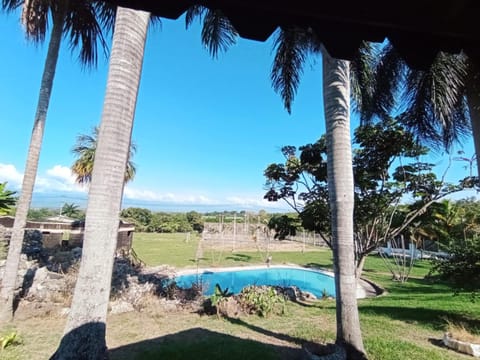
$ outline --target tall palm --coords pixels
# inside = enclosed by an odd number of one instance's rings
[[[343,346],[349,354],[349,358],[363,358],[365,353],[361,332],[356,297],[356,275],[353,227],[353,207],[354,203],[352,157],[350,133],[350,107],[351,85],[355,90],[362,89],[363,93],[354,93],[357,104],[370,111],[365,111],[365,116],[371,116],[374,108],[371,97],[372,89],[370,82],[371,76],[369,63],[371,59],[369,47],[361,47],[362,56],[354,63],[332,58],[316,38],[312,31],[298,28],[284,28],[278,33],[274,44],[276,52],[271,75],[272,83],[275,90],[280,93],[287,111],[291,112],[291,105],[300,82],[303,64],[310,53],[321,53],[323,66],[323,88],[328,159],[327,163],[329,198],[331,213],[332,241],[336,290],[337,343]],[[351,78],[351,72],[357,75]]]
[[[100,127],[86,214],[82,261],[64,334],[58,349],[51,359],[104,359],[106,350],[105,332],[114,256],[116,245],[120,211],[126,165],[128,160],[134,116],[143,60],[144,49],[150,13],[118,7],[117,12],[102,118]]]
[[[71,168],[72,172],[76,175],[76,181],[81,184],[87,184],[91,182],[94,163],[95,154],[98,142],[98,135],[99,131],[98,127],[94,127],[91,134],[81,134],[77,136],[76,142],[72,150],[76,158]],[[135,165],[131,160],[136,151],[136,146],[132,141],[130,148],[126,169],[124,177],[124,182],[126,183],[132,180],[136,173],[136,169]]]
[[[79,1],[23,0],[3,0],[2,5],[3,10],[13,11],[22,6],[22,22],[26,32],[27,38],[37,42],[43,41],[48,30],[50,17],[52,21],[52,27],[46,60],[42,77],[38,101],[22,184],[22,190],[18,201],[2,286],[0,293],[0,320],[12,319],[13,313],[13,304],[18,269],[27,216],[30,205],[36,177],[46,118],[62,38],[67,36],[71,49],[78,49],[80,62],[87,67],[96,65],[98,43],[105,52],[107,48],[102,31],[102,26],[108,29],[114,14],[113,8],[102,1],[98,2],[86,0]]]

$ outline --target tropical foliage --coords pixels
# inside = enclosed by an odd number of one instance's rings
[[[462,189],[462,185],[447,184],[433,173],[433,164],[425,163],[418,160],[420,156],[427,154],[428,150],[416,142],[412,133],[404,129],[403,125],[393,120],[359,127],[355,132],[354,170],[355,186],[354,230],[356,249],[356,261],[360,275],[364,258],[381,244],[406,232],[409,226],[431,206],[437,201],[447,195]],[[288,146],[281,148],[286,160],[284,164],[270,164],[265,171],[268,189],[265,198],[271,201],[285,200],[299,215],[304,228],[316,231],[331,247],[330,209],[328,198],[326,140],[323,136],[318,142],[300,147],[298,155],[296,147]],[[410,197],[415,201],[408,206],[400,206],[404,197]]]
[[[11,210],[14,205],[15,207],[16,200],[15,196],[14,196],[17,192],[6,189],[7,184],[5,181],[4,183],[0,183],[0,216],[8,214]]]
[[[71,168],[76,177],[76,181],[81,184],[87,184],[91,182],[92,175],[95,155],[98,139],[98,135],[99,131],[98,127],[94,127],[90,135],[86,134],[81,134],[77,136],[75,145],[72,150],[72,151],[76,158]],[[134,178],[136,171],[135,165],[131,160],[136,151],[136,145],[131,142],[129,157],[125,173],[125,184]]]
[[[394,112],[404,117],[407,124],[421,141],[425,141],[437,148],[441,146],[450,151],[452,144],[460,141],[473,133],[478,172],[480,170],[478,153],[480,153],[480,89],[479,84],[480,70],[476,64],[464,53],[455,54],[439,53],[429,68],[425,70],[410,69],[390,44],[386,44],[379,52],[375,64],[375,97],[384,97],[390,99],[389,103],[384,103],[386,113]]]
[[[456,291],[471,291],[473,295],[480,290],[480,237],[478,236],[471,239],[461,240],[456,241],[451,245],[446,248],[450,255],[448,259],[435,260],[432,271],[433,274],[438,273],[440,279],[448,281]]]
[[[71,203],[65,203],[62,207],[61,211],[61,215],[68,216],[66,217],[77,219],[75,218],[79,218],[83,215],[78,205]]]

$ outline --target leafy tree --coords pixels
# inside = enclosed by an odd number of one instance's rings
[[[148,231],[148,229],[151,223],[153,216],[151,211],[147,209],[141,208],[130,208],[126,208],[121,211],[120,216],[128,221],[135,223],[136,231],[140,232],[144,231]]]
[[[76,143],[72,150],[76,158],[71,168],[72,172],[76,175],[76,181],[81,184],[87,184],[91,182],[95,154],[97,146],[99,129],[98,127],[94,127],[91,135],[81,134],[77,136]],[[125,184],[134,178],[136,171],[135,165],[131,160],[136,151],[136,145],[133,143],[130,144],[130,151],[125,173]]]
[[[0,183],[0,216],[8,214],[11,210],[14,205],[15,207],[16,199],[14,196],[16,193],[15,191],[11,191],[7,189],[6,188],[7,183],[5,181],[4,183]]]
[[[355,134],[356,147],[354,154],[355,203],[354,212],[354,232],[357,272],[360,277],[365,257],[382,243],[403,233],[410,224],[430,206],[445,196],[462,189],[461,185],[445,184],[442,180],[438,180],[432,171],[433,165],[417,161],[418,157],[427,153],[427,148],[419,145],[415,140],[413,134],[407,131],[397,121],[392,120],[375,124],[362,126],[356,129]],[[286,160],[284,164],[270,164],[265,171],[269,190],[264,197],[271,201],[284,200],[299,214],[304,228],[318,232],[332,248],[330,225],[329,185],[327,181],[327,169],[326,140],[323,136],[318,142],[300,147],[299,156],[294,146],[284,146],[282,150]],[[407,195],[416,200],[402,212],[398,210],[402,199]],[[413,160],[414,162],[392,168],[399,158]]]
[[[158,212],[153,214],[152,220],[149,226],[147,231],[154,232],[170,233],[183,232],[189,232],[193,230],[192,226],[189,222],[186,215],[181,213],[170,213]]]
[[[186,216],[187,220],[193,229],[193,230],[198,232],[199,233],[203,232],[204,227],[204,223],[203,216],[199,213],[195,211],[191,211],[186,213]]]
[[[287,215],[283,214],[283,215],[276,214],[271,217],[268,223],[268,228],[274,230],[275,232],[274,238],[280,240],[284,240],[288,236],[295,236],[297,229],[299,225],[299,221],[298,216]]]
[[[450,282],[453,287],[458,291],[471,291],[473,295],[480,289],[480,238],[478,237],[464,241],[457,241],[446,249],[450,255],[449,259],[436,260],[432,269],[432,273],[438,272],[440,279]]]
[[[85,0],[76,1],[12,0],[4,0],[1,5],[2,9],[6,11],[15,11],[18,7],[22,7],[22,14],[21,19],[28,39],[36,43],[43,42],[48,31],[50,17],[52,21],[52,26],[46,59],[41,82],[37,106],[22,184],[22,189],[17,204],[14,223],[0,295],[0,321],[13,318],[13,309],[14,291],[28,211],[30,206],[37,171],[45,124],[61,42],[64,37],[69,40],[70,49],[79,51],[79,57],[81,64],[89,67],[96,65],[98,43],[106,53],[107,45],[103,36],[102,27],[108,31],[112,26],[112,21],[114,14],[114,7],[106,2]]]
[[[72,218],[79,218],[81,212],[78,205],[71,203],[65,203],[62,207],[61,211],[61,215],[63,215]]]

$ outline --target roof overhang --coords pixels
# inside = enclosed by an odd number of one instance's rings
[[[368,0],[319,1],[309,0],[282,1],[264,0],[107,0],[115,4],[132,8],[146,10],[158,16],[173,19],[180,17],[191,5],[198,4],[214,9],[221,9],[230,20],[242,37],[261,41],[265,41],[279,26],[290,26],[311,27],[317,34],[333,57],[345,59],[352,59],[361,41],[381,42],[387,37],[407,62],[412,66],[419,68],[427,67],[439,51],[457,53],[463,50],[472,58],[480,59],[480,30],[478,23],[480,16],[480,0],[404,0],[400,1]]]

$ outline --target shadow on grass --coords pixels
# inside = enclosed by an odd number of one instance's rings
[[[386,286],[390,291],[394,291],[396,295],[401,295],[405,294],[411,297],[412,293],[425,295],[426,294],[438,294],[445,295],[446,292],[454,293],[447,285],[427,279],[409,278],[407,282],[403,283],[396,281],[391,280]]]
[[[232,260],[236,262],[244,262],[248,263],[252,260],[252,256],[244,254],[239,254],[235,253],[225,258],[227,260]]]
[[[480,328],[480,319],[474,319],[459,313],[455,310],[449,311],[432,309],[421,307],[382,306],[380,305],[368,306],[370,305],[362,306],[359,307],[361,313],[365,313],[378,316],[384,316],[392,319],[404,321],[408,323],[418,323],[430,326],[437,330],[445,330],[446,319],[453,322],[465,324],[466,328]]]
[[[109,360],[122,360],[133,359],[144,360],[163,359],[184,360],[199,359],[220,360],[227,359],[231,360],[256,359],[268,360],[279,359],[303,359],[303,351],[299,348],[294,348],[280,345],[268,344],[253,340],[240,338],[216,332],[201,328],[193,328],[188,330],[165,336],[138,342],[130,344],[109,350]],[[256,328],[260,330],[264,329]]]
[[[287,335],[271,331],[246,322],[238,318],[225,317],[225,319],[233,324],[245,327],[258,333],[284,341],[286,341],[291,343],[300,344],[304,342],[304,340]]]
[[[318,263],[308,263],[304,265],[305,267],[315,269],[323,269],[332,270],[333,272],[332,266],[333,268],[333,264],[331,262],[329,263],[322,263],[324,264]]]

